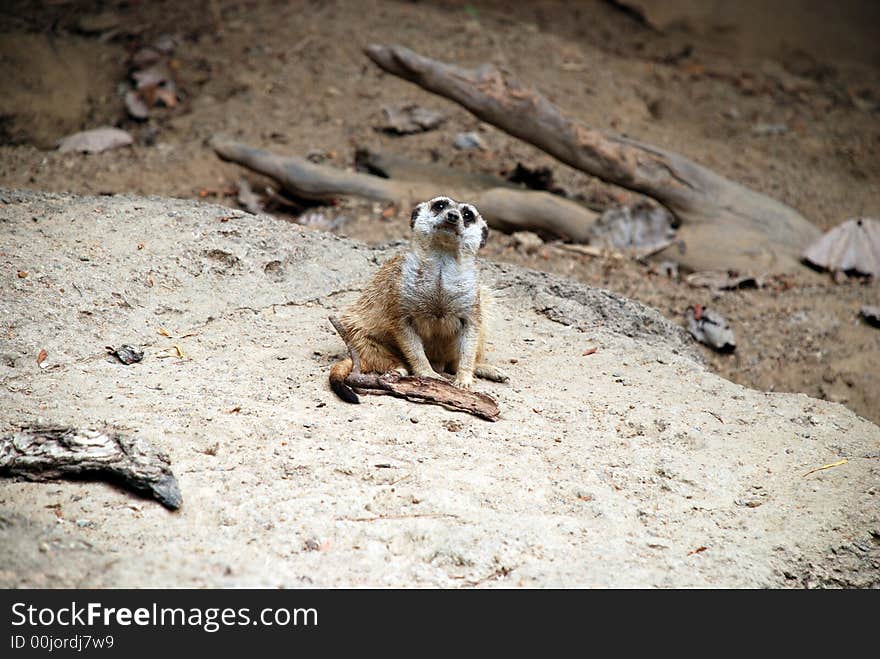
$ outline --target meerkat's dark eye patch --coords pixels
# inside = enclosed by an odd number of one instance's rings
[[[466,206],[462,208],[461,213],[463,219],[466,225],[470,225],[474,222],[476,218],[474,212],[468,207]]]
[[[449,205],[449,201],[445,199],[440,199],[436,201],[431,205],[431,210],[436,214],[441,212],[446,209]]]

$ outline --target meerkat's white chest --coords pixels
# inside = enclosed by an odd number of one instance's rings
[[[402,301],[407,312],[422,319],[444,324],[448,323],[460,326],[460,319],[469,316],[477,298],[478,284],[478,276],[475,264],[471,261],[460,261],[451,256],[440,254],[426,258],[410,252],[407,256],[403,266],[402,289]]]

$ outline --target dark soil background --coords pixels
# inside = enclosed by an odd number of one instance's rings
[[[0,14],[0,186],[95,194],[130,193],[196,198],[237,206],[235,187],[244,172],[217,159],[205,142],[219,132],[282,154],[305,155],[338,167],[353,168],[356,149],[366,148],[502,177],[518,165],[550,168],[556,185],[598,209],[637,197],[578,172],[480,122],[455,105],[381,72],[361,52],[371,42],[398,42],[430,56],[470,66],[489,61],[502,66],[583,121],[680,152],[729,177],[790,204],[824,230],[856,215],[880,216],[880,5],[870,2],[823,2],[665,3],[665,14],[646,12],[649,21],[608,1],[554,2],[280,2],[271,0],[187,2],[3,2]],[[688,305],[710,306],[729,318],[739,345],[730,356],[703,351],[713,369],[733,381],[764,390],[800,392],[842,403],[880,423],[880,332],[858,319],[860,306],[880,303],[877,283],[853,278],[840,284],[806,269],[762,289],[715,293],[667,276],[651,264],[568,253],[548,242],[528,253],[508,236],[493,231],[485,256],[560,274],[641,300],[681,325]],[[275,201],[267,208],[282,221],[310,221],[318,227],[337,221],[335,231],[373,244],[407,238],[409,211],[342,199],[337,205],[308,209]],[[133,53],[156,42],[166,46],[179,97],[174,107],[155,107],[144,122],[128,117],[124,104]],[[66,134],[103,125],[116,125],[133,133],[135,145],[94,155],[57,153],[53,144]],[[412,103],[444,113],[446,120],[436,131],[394,137],[376,130],[383,122],[382,106]],[[454,136],[463,131],[478,131],[487,149],[464,152],[453,147]],[[16,276],[17,268],[0,246],[3,276]],[[260,194],[269,182],[247,175]]]

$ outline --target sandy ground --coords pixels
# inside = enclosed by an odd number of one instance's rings
[[[353,300],[365,280],[394,250],[376,248],[219,206],[158,198],[63,196],[3,190],[0,211],[3,273],[0,283],[0,378],[2,431],[41,420],[82,426],[109,423],[146,438],[170,456],[185,502],[176,514],[106,484],[90,482],[31,483],[0,479],[0,586],[117,586],[766,587],[880,586],[880,428],[840,405],[797,394],[760,393],[708,372],[683,331],[640,303],[554,276],[509,265],[486,264],[486,276],[502,299],[489,359],[509,371],[510,384],[480,384],[502,407],[502,418],[493,424],[443,409],[376,396],[354,407],[335,399],[325,382],[329,364],[343,351],[325,318]],[[106,355],[104,347],[122,342],[146,347],[145,361],[126,367]],[[44,370],[35,363],[40,349],[48,351]],[[846,458],[841,466],[806,473]]]

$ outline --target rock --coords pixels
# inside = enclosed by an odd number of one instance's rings
[[[108,347],[108,352],[117,358],[122,363],[126,365],[139,362],[143,359],[144,354],[143,350],[139,350],[128,344],[124,344],[116,348]]]
[[[732,352],[737,348],[734,334],[725,318],[715,311],[703,308],[697,304],[687,309],[686,318],[690,334],[698,341],[720,352]]]
[[[404,135],[430,131],[441,125],[445,120],[445,116],[441,113],[412,104],[403,106],[389,106],[382,108],[386,118],[386,122],[377,128],[382,131],[400,135]]]
[[[516,249],[526,254],[533,254],[544,245],[544,241],[536,234],[529,231],[519,231],[511,234],[510,238],[513,245]]]
[[[665,208],[647,203],[637,203],[629,206],[612,207],[604,212],[591,228],[590,244],[616,250],[635,256],[654,252],[671,244],[675,236],[672,216]]]
[[[132,136],[126,131],[112,127],[101,127],[95,129],[79,132],[68,136],[60,140],[58,146],[58,151],[62,153],[71,152],[98,153],[103,151],[131,145],[133,141]]]
[[[463,150],[472,150],[476,149],[483,150],[487,149],[486,145],[482,137],[476,132],[457,133],[453,141],[453,146],[458,149]]]

